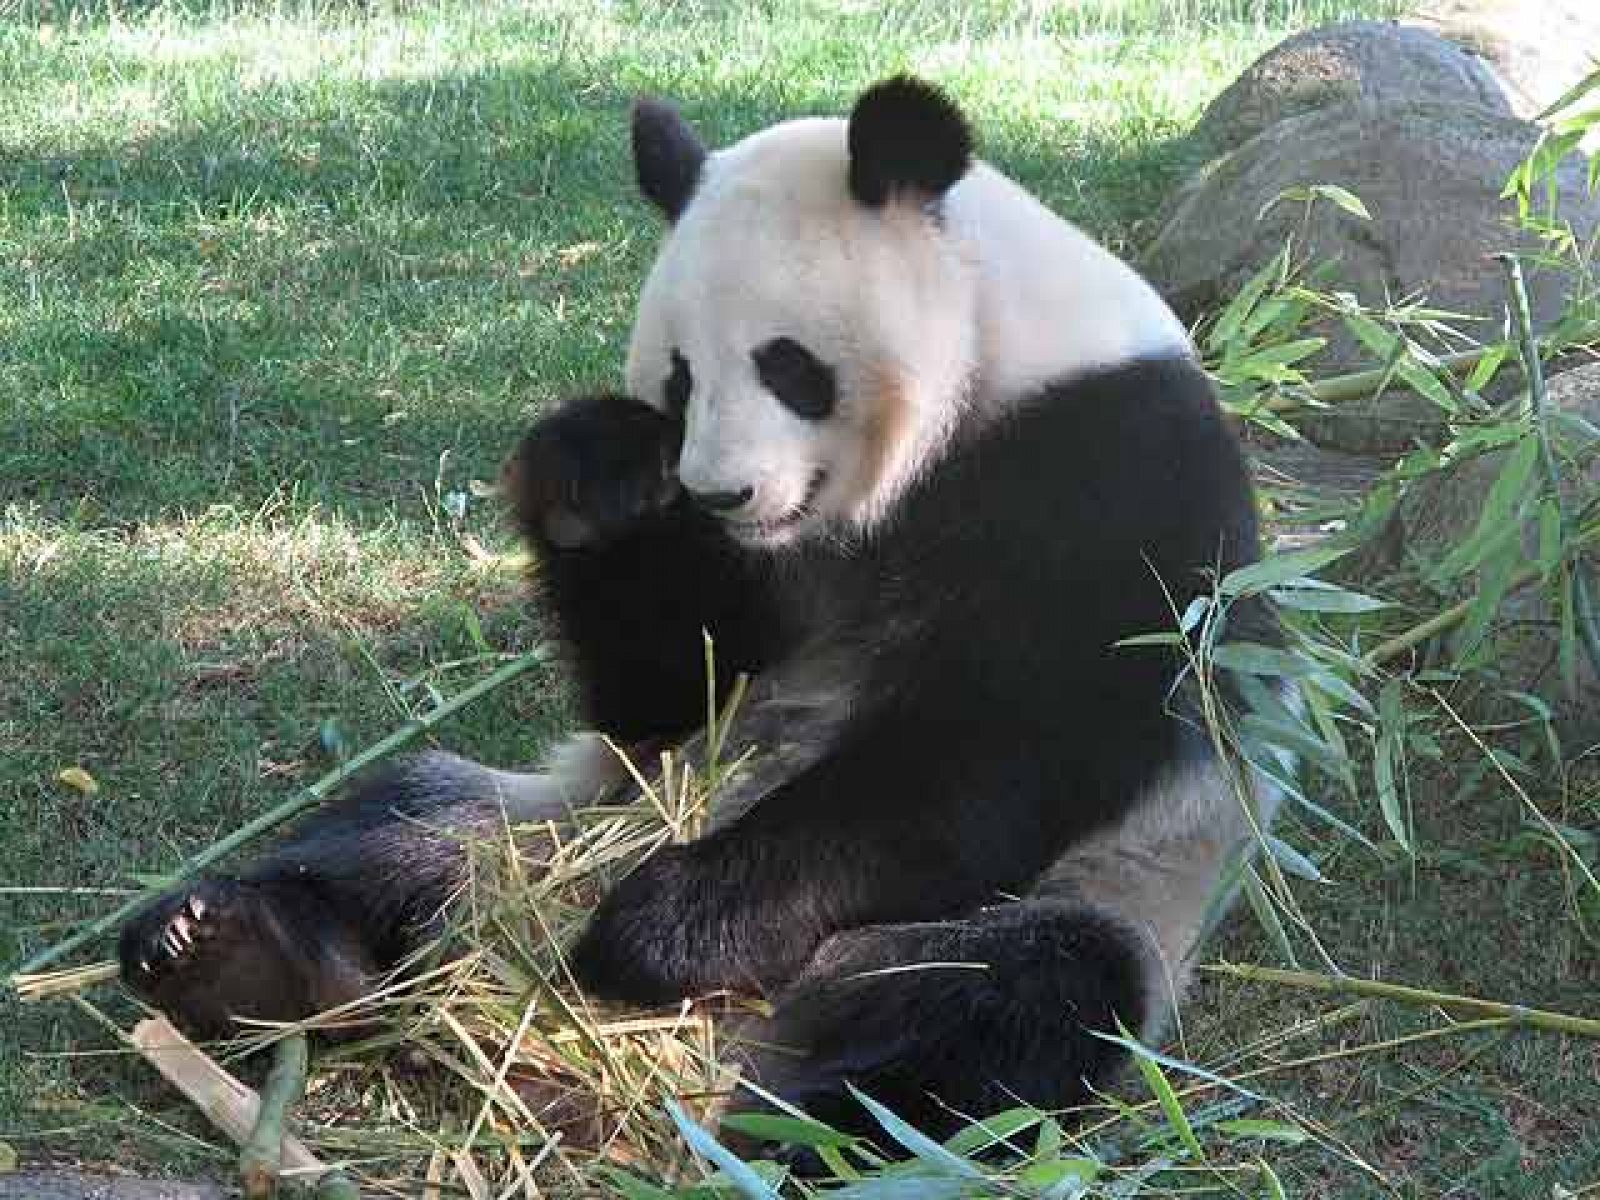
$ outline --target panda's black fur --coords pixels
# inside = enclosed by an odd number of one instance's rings
[[[507,497],[538,558],[542,602],[561,631],[589,725],[632,745],[672,744],[696,733],[707,707],[702,630],[713,636],[720,677],[776,675],[823,647],[845,651],[850,684],[835,734],[815,758],[699,841],[660,850],[605,896],[569,959],[594,997],[649,1006],[722,987],[761,991],[777,1001],[770,1041],[799,1050],[757,1064],[764,1085],[830,1119],[857,1124],[846,1081],[934,1131],[1019,1101],[1058,1107],[1080,1101],[1116,1060],[1115,1046],[1090,1031],[1150,1028],[1169,987],[1130,921],[1051,865],[1121,823],[1166,777],[1210,762],[1210,741],[1181,713],[1181,653],[1169,646],[1118,647],[1129,636],[1168,629],[1194,596],[1257,555],[1256,519],[1245,465],[1202,371],[1186,354],[1126,362],[1037,387],[993,419],[957,433],[870,530],[768,550],[745,545],[671,483],[683,427],[675,417],[624,395],[573,400],[537,423],[507,464]],[[461,834],[501,820],[496,773],[443,753],[402,761],[335,802],[242,872],[179,889],[122,931],[123,976],[148,999],[204,1035],[226,1032],[233,1017],[293,1018],[357,997],[431,933],[464,879]],[[949,171],[950,144],[919,160],[913,144],[862,175],[865,203]],[[641,161],[642,187],[673,216],[691,202],[696,178],[670,163],[653,177]],[[1232,625],[1270,639],[1268,615],[1240,602]]]

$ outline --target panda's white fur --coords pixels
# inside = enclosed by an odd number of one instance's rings
[[[999,172],[979,162],[942,198],[937,213],[911,202],[866,208],[847,187],[847,123],[814,117],[778,124],[708,157],[691,203],[670,230],[643,288],[626,364],[631,394],[660,405],[674,350],[686,357],[695,376],[678,474],[695,492],[753,491],[748,504],[730,516],[751,540],[794,542],[831,523],[865,530],[889,512],[909,481],[939,461],[944,443],[966,416],[991,417],[1038,386],[1132,360],[1188,353],[1187,332],[1143,277]],[[751,362],[750,349],[780,335],[795,338],[838,372],[839,412],[827,422],[809,421],[786,410],[763,387]],[[800,508],[818,471],[827,471],[826,484],[808,502],[809,518],[774,529],[774,523]]]

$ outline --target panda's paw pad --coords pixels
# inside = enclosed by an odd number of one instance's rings
[[[120,948],[124,975],[133,983],[154,983],[203,959],[208,944],[225,935],[234,922],[237,906],[235,885],[218,881],[203,881],[189,888],[177,890],[124,929]]]

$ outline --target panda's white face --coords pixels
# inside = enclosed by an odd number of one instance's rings
[[[892,510],[895,500],[947,437],[961,410],[973,361],[974,270],[958,242],[942,229],[934,201],[910,191],[873,206],[854,195],[846,121],[803,120],[772,127],[696,164],[691,193],[683,203],[643,289],[628,358],[628,384],[633,395],[685,419],[679,480],[742,541],[771,546],[865,530]]]

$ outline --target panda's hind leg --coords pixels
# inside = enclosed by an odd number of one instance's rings
[[[363,937],[309,886],[212,878],[169,892],[152,908],[123,928],[118,947],[124,978],[133,991],[198,1038],[222,1037],[238,1031],[238,1021],[291,1021],[356,1000],[370,991],[380,972]]]
[[[295,1021],[360,998],[435,938],[468,877],[468,842],[516,823],[561,820],[571,807],[592,801],[615,760],[596,739],[574,739],[552,756],[549,772],[526,775],[500,771],[439,752],[413,756],[365,778],[352,790],[309,817],[290,836],[231,878],[207,877],[171,890],[123,928],[119,949],[123,978],[136,994],[200,1037],[235,1033],[237,1020]]]
[[[1207,914],[1217,911],[1221,882],[1257,823],[1269,821],[1277,794],[1258,780],[1251,822],[1226,773],[1198,751],[1159,776],[1121,821],[1075,845],[1038,879],[1027,898],[979,910],[963,920],[860,928],[825,941],[801,978],[782,995],[770,1027],[752,1033],[766,1048],[753,1055],[752,1069],[766,1088],[826,1121],[871,1133],[877,1131],[844,1086],[847,1081],[931,1134],[945,1133],[1021,1102],[1055,1110],[1083,1103],[1116,1072],[1124,1055],[1115,1043],[1097,1035],[1123,1027],[1146,1039],[1157,1037],[1188,973],[1188,963]]]
[[[1056,1109],[1082,1103],[1117,1065],[1118,1048],[1093,1032],[1139,1027],[1149,1006],[1147,969],[1136,933],[1108,913],[1077,905],[1029,900],[990,907],[959,921],[867,927],[835,935],[823,945],[802,977],[785,992],[770,1023],[749,1032],[754,1051],[748,1064],[762,1087],[834,1126],[870,1134],[882,1132],[844,1086],[852,1084],[919,1128],[937,1136],[1021,1102]]]

